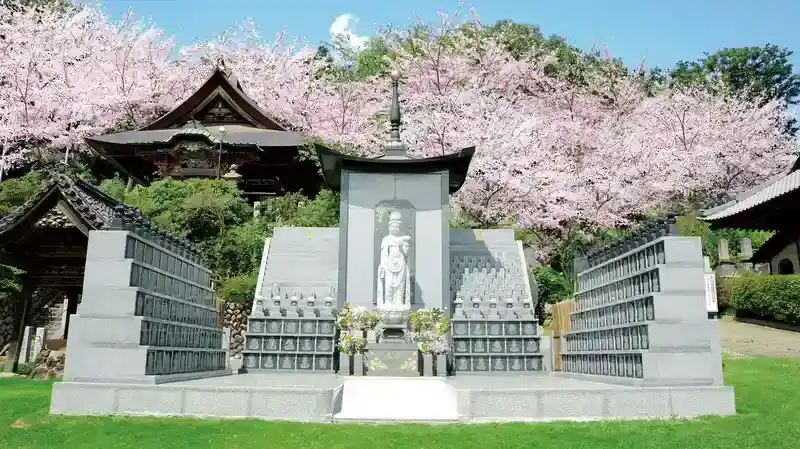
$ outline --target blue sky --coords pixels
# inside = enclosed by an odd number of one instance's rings
[[[555,34],[566,36],[573,45],[587,50],[595,42],[608,45],[613,55],[635,68],[646,57],[649,66],[671,67],[679,60],[690,60],[701,57],[704,51],[712,52],[722,48],[774,43],[800,52],[800,34],[796,31],[800,8],[799,0],[673,0],[666,2],[651,0],[491,0],[465,1],[465,8],[475,7],[484,23],[492,23],[499,19],[510,18],[517,22],[538,24],[546,35]],[[101,0],[106,10],[116,18],[132,7],[136,15],[152,18],[157,25],[175,37],[179,45],[217,35],[236,22],[252,17],[266,38],[286,27],[289,36],[306,37],[313,45],[330,38],[330,28],[336,17],[348,13],[358,19],[350,22],[354,34],[367,36],[383,24],[401,25],[413,23],[418,15],[429,21],[436,20],[437,9],[452,13],[458,6],[457,0],[401,0],[397,1],[357,0],[295,0],[291,2],[268,0]],[[796,68],[800,66],[800,56],[796,55],[793,61]]]

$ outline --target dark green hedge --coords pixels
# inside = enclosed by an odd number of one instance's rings
[[[721,311],[723,303],[740,317],[756,318],[793,325],[800,325],[800,275],[746,275],[740,277],[728,278],[721,281],[718,295]]]

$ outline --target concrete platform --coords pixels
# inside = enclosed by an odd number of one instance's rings
[[[325,374],[283,373],[252,373],[154,385],[99,383],[61,382],[54,384],[50,414],[81,415],[141,415],[263,419],[315,422],[396,422],[462,423],[528,421],[668,418],[736,414],[733,386],[694,386],[650,387],[617,385],[572,378],[561,374],[546,373],[523,376],[458,376],[442,380],[455,392],[457,416],[372,416],[354,414],[351,409],[337,419],[346,398],[345,380],[356,378]],[[431,381],[421,378],[404,380],[411,383]]]
[[[453,383],[444,378],[432,377],[359,377],[345,380],[343,385],[341,410],[334,415],[334,421],[379,422],[397,421],[404,422],[414,421],[459,422],[458,403],[458,395]]]

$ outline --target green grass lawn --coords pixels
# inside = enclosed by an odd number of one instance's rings
[[[612,422],[463,425],[396,425],[390,426],[309,424],[244,420],[213,420],[105,417],[52,417],[47,414],[52,382],[0,378],[0,448],[85,448],[100,449],[123,448],[180,448],[337,449],[344,448],[377,449],[478,448],[482,449],[543,448],[631,449],[638,448],[746,449],[751,448],[779,449],[800,447],[800,360],[766,358],[726,360],[726,381],[736,387],[738,416],[724,418],[710,417],[691,420],[623,421]]]

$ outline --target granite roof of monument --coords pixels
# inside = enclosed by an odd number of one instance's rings
[[[475,151],[475,147],[468,147],[447,155],[425,158],[414,158],[409,155],[409,150],[402,141],[400,136],[401,116],[399,97],[399,80],[401,76],[399,72],[392,72],[392,96],[389,114],[390,128],[390,135],[381,155],[374,157],[363,157],[347,155],[324,147],[316,147],[326,185],[337,191],[341,186],[341,170],[348,170],[375,173],[428,173],[440,171],[449,171],[449,190],[451,194],[457,192],[464,183],[470,163]]]
[[[322,166],[323,174],[326,183],[331,189],[339,190],[341,186],[341,173],[342,169],[374,173],[428,173],[440,171],[449,171],[449,190],[451,194],[457,192],[462,186],[465,180],[470,163],[475,151],[475,147],[470,147],[447,155],[429,158],[408,158],[362,157],[346,155],[324,147],[317,147],[317,154]]]

